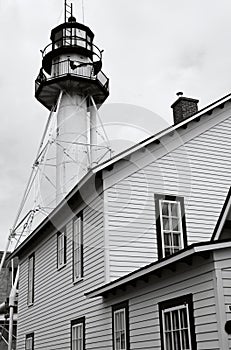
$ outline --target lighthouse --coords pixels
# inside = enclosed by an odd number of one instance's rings
[[[43,104],[48,110],[56,112],[56,136],[54,141],[56,145],[56,203],[60,202],[66,195],[74,179],[74,184],[78,183],[95,163],[95,157],[97,149],[97,133],[96,122],[98,110],[109,95],[109,80],[102,71],[102,51],[94,43],[94,35],[90,28],[83,24],[78,22],[73,15],[72,2],[70,5],[65,0],[65,17],[63,23],[52,29],[50,37],[51,41],[42,51],[42,65],[35,83],[35,96],[39,102]]]

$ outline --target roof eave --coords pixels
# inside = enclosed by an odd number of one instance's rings
[[[102,296],[104,296],[118,288],[120,288],[127,284],[130,284],[135,281],[141,279],[150,274],[159,272],[163,269],[170,266],[170,265],[175,264],[183,260],[186,260],[196,254],[204,255],[208,256],[210,252],[218,249],[231,248],[231,240],[224,242],[220,242],[198,243],[191,246],[173,256],[172,256],[160,261],[157,261],[131,273],[118,279],[118,280],[114,281],[86,293],[84,294],[88,298],[92,298]]]

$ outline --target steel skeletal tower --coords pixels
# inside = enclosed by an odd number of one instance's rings
[[[56,203],[60,202],[71,188],[67,183],[74,179],[72,183],[77,184],[90,168],[99,163],[111,150],[103,125],[100,126],[104,136],[99,132],[97,125],[100,119],[98,110],[109,95],[109,81],[102,71],[102,51],[93,44],[94,34],[86,25],[77,22],[72,12],[72,4],[65,0],[65,12],[64,23],[54,28],[51,32],[51,43],[42,50],[42,66],[35,82],[35,97],[50,111],[48,120],[42,138],[22,200],[21,204],[14,223],[9,235],[5,251],[0,262],[0,272],[1,272],[10,244],[16,239],[16,246],[31,232],[35,214],[41,212],[42,206],[37,203],[37,198],[33,203],[33,208],[26,212],[25,216],[21,217],[30,192],[38,176],[41,164],[45,162],[49,146],[55,143],[56,147],[55,165],[56,169]],[[9,336],[8,349],[12,350],[13,316],[19,276],[19,268],[18,268],[9,298],[10,315],[9,320]],[[56,133],[54,138],[47,132],[53,116],[56,116]],[[97,135],[102,136],[103,144],[99,145]],[[45,173],[46,178],[50,181]]]
[[[42,50],[42,67],[36,80],[35,85],[35,97],[50,111],[57,105],[56,160],[56,200],[57,204],[67,193],[67,185],[70,180],[74,178],[76,183],[87,173],[88,169],[96,164],[96,155],[98,147],[97,142],[97,135],[96,122],[98,110],[109,95],[109,81],[102,71],[102,51],[93,44],[94,35],[90,28],[80,23],[78,23],[72,13],[72,4],[69,5],[65,0],[65,22],[51,30],[51,43]]]

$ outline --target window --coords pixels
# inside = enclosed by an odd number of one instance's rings
[[[61,74],[60,71],[61,64],[59,58],[55,58],[53,61],[52,68],[53,66],[53,72],[52,76],[55,77],[57,77]]]
[[[77,33],[78,42],[77,40],[77,45],[83,47],[87,46],[86,45],[86,32],[83,30],[78,29],[76,35]]]
[[[193,315],[193,311],[192,294],[182,297],[166,301],[159,304],[160,318],[161,334],[162,350],[196,350],[196,343],[194,321]]]
[[[184,208],[184,201],[182,197],[169,196],[161,195],[155,195],[156,221],[157,234],[158,242],[158,250],[159,258],[167,257],[177,252],[187,246],[186,228]]]
[[[112,310],[113,316],[112,320],[113,336],[113,350],[129,350],[129,323],[128,306],[128,302],[124,302],[124,303],[113,306]]]
[[[27,334],[26,337],[25,346],[25,350],[33,350],[34,348],[34,333],[29,333],[31,334]]]
[[[34,254],[30,256],[28,260],[28,305],[32,305],[34,301]]]
[[[83,276],[83,220],[82,215],[80,215],[74,220],[73,225],[73,269],[74,281],[76,281],[77,280]]]
[[[84,318],[80,318],[71,322],[71,350],[85,350],[85,318],[83,317]]]
[[[63,267],[66,263],[66,235],[64,230],[57,234],[57,268],[59,268]]]

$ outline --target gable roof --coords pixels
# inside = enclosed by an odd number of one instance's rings
[[[196,120],[199,121],[202,117],[207,116],[212,114],[213,110],[217,107],[224,107],[225,102],[231,101],[231,93],[221,98],[209,105],[200,110],[194,114],[190,117],[177,124],[171,126],[151,136],[120,153],[111,158],[111,159],[104,162],[92,169],[93,172],[98,172],[96,171],[102,170],[127,157],[144,147],[152,143],[159,143],[160,138],[172,133],[172,132],[185,127],[190,123]]]
[[[223,206],[218,220],[216,225],[212,236],[211,241],[219,240],[221,238],[221,234],[224,227],[226,221],[229,216],[231,216],[231,186],[230,188]]]
[[[116,155],[112,158],[89,170],[89,171],[71,191],[67,195],[58,205],[20,245],[10,256],[9,258],[19,255],[18,254],[21,250],[27,247],[30,242],[37,238],[37,237],[41,232],[46,227],[54,221],[54,218],[58,216],[65,208],[69,202],[75,196],[81,192],[83,188],[87,187],[93,183],[95,178],[97,177],[102,179],[102,170],[106,169],[111,166],[129,156],[148,145],[154,143],[159,144],[161,138],[167,135],[171,135],[172,132],[181,128],[186,128],[188,124],[194,121],[200,121],[202,117],[206,116],[211,115],[214,109],[218,107],[223,108],[226,102],[231,101],[231,93],[230,93],[202,109],[190,117],[179,123],[171,126],[142,141],[122,152]]]

